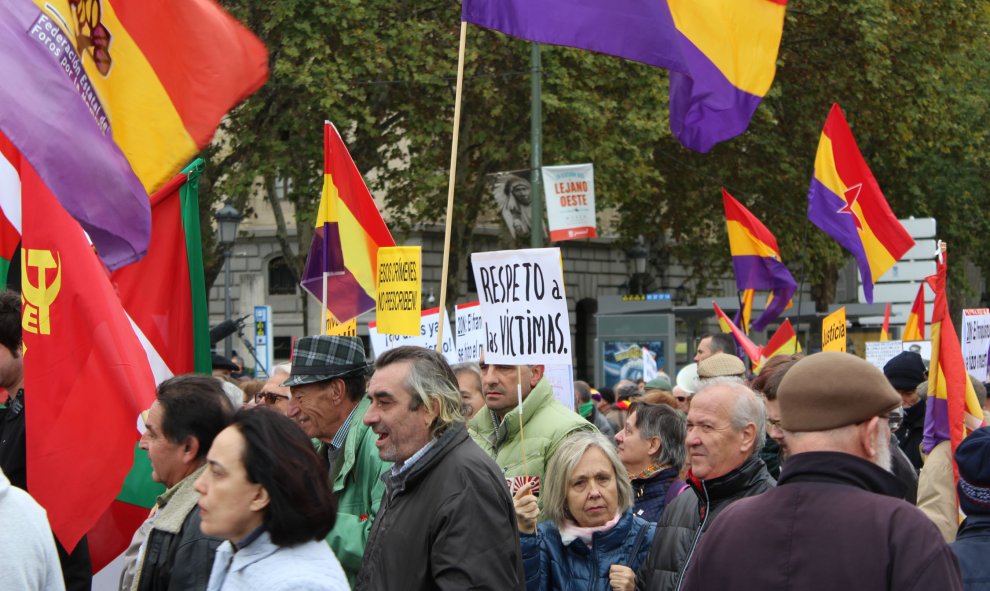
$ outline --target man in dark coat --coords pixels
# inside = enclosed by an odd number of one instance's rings
[[[890,359],[884,366],[883,371],[886,378],[901,397],[904,414],[903,422],[895,433],[899,447],[916,471],[920,471],[923,464],[921,453],[921,447],[924,429],[926,401],[920,397],[917,391],[919,384],[927,381],[928,372],[920,355],[911,351],[905,351]]]
[[[790,455],[776,488],[762,495],[734,503],[716,519],[684,576],[683,591],[773,589],[787,590],[838,589],[956,590],[962,588],[957,561],[933,524],[918,510],[901,499],[903,485],[889,472],[890,456],[888,414],[901,406],[901,398],[872,364],[846,353],[823,352],[802,359],[786,372],[778,390],[782,426]]]
[[[957,488],[960,509],[967,515],[960,527],[955,541],[950,546],[959,560],[964,586],[967,591],[990,591],[990,565],[986,558],[990,550],[990,426],[974,431],[959,444],[955,456],[959,472]]]
[[[378,435],[376,443],[382,460],[396,463],[383,477],[386,489],[379,513],[371,529],[355,590],[403,590],[462,589],[519,590],[525,583],[514,506],[500,468],[468,435],[461,414],[462,403],[455,376],[441,354],[427,349],[407,346],[393,349],[378,357],[367,392],[372,404],[362,420]]]
[[[655,591],[675,591],[684,571],[692,560],[696,547],[719,512],[738,499],[759,494],[771,488],[774,483],[759,455],[765,436],[765,413],[763,404],[749,388],[735,380],[715,377],[693,397],[687,420],[686,444],[691,463],[687,479],[691,490],[683,492],[666,507],[660,518],[650,553],[637,578],[637,589]]]

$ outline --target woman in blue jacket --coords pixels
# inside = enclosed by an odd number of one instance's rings
[[[522,486],[514,497],[528,591],[549,590],[631,591],[635,588],[636,572],[645,560],[654,537],[655,526],[632,514],[632,491],[623,466],[609,440],[599,433],[578,433],[565,440],[550,460],[543,482],[543,517],[547,520],[537,526],[539,510],[531,485]]]

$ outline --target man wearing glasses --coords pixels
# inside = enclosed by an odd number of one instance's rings
[[[290,396],[290,388],[281,385],[290,377],[291,365],[287,363],[276,366],[272,374],[255,397],[255,404],[258,406],[265,406],[282,414],[287,414],[289,405]]]
[[[684,578],[682,591],[752,589],[963,589],[956,558],[935,527],[917,508],[903,500],[904,486],[891,472],[890,414],[901,407],[901,398],[877,368],[856,356],[835,352],[822,352],[801,359],[786,371],[777,391],[782,428],[791,454],[776,487],[758,496],[736,502],[720,514],[698,546]]]

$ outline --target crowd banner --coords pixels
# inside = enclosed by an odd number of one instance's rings
[[[597,237],[593,163],[584,164],[553,166],[546,166],[542,168],[543,181],[551,241],[557,241]]]
[[[964,309],[961,324],[961,342],[963,359],[968,373],[979,381],[988,382],[988,352],[990,352],[990,309],[982,308],[980,309]]]
[[[575,404],[573,370],[572,365],[548,365],[544,367],[544,376],[551,386],[555,398],[565,406],[571,410],[575,410]]]
[[[903,351],[901,340],[892,341],[884,341],[866,342],[865,359],[879,369],[882,370],[888,361]]]
[[[844,306],[823,319],[822,330],[822,350],[827,351],[846,352],[846,310]]]
[[[357,319],[353,318],[343,323],[339,322],[329,311],[326,316],[326,324],[324,334],[332,336],[357,336]]]
[[[455,308],[456,349],[459,362],[474,361],[479,361],[484,341],[484,326],[481,314],[480,302],[470,302],[468,303],[458,304]]]
[[[421,246],[403,246],[378,248],[376,325],[380,333],[395,335],[416,336],[420,334],[421,288],[421,263],[422,259]]]
[[[548,364],[569,365],[573,362],[569,319],[563,279],[560,248],[543,248],[472,253],[472,265],[480,301],[485,333],[484,338],[485,359],[487,363],[511,365],[534,364]]]
[[[368,329],[373,352],[376,357],[388,350],[402,346],[417,346],[437,351],[437,342],[440,329],[440,308],[432,308],[422,311],[420,319],[420,328],[416,335],[397,335],[380,332],[376,321],[369,322]],[[443,354],[448,363],[455,363],[459,361],[453,338],[448,324],[443,331]],[[444,321],[447,322],[447,315],[444,313]]]

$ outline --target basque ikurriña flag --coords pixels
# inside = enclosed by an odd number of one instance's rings
[[[57,42],[61,57],[77,84],[86,87],[87,102],[107,134],[115,140],[149,193],[158,190],[210,142],[219,124],[228,111],[263,85],[268,77],[268,53],[261,41],[212,0],[33,0],[44,13],[38,23],[49,41]],[[31,5],[31,0],[4,0],[8,2],[25,2]]]
[[[837,104],[833,104],[824,127],[816,155],[814,171],[808,194],[808,218],[818,227],[856,257],[867,303],[873,303],[873,284],[914,245],[914,241],[900,223],[890,209],[872,173],[865,162],[840,108]]]
[[[960,342],[951,320],[946,291],[946,276],[947,258],[944,254],[938,265],[936,275],[928,279],[932,281],[935,294],[931,325],[932,352],[928,380],[928,392],[922,448],[927,455],[940,442],[949,440],[953,459],[957,447],[967,433],[984,426],[984,415],[965,366]],[[954,473],[958,478],[958,471],[953,460]]]
[[[3,158],[17,162],[21,187],[22,244],[21,249],[25,390],[30,410],[26,411],[27,485],[29,493],[46,509],[52,530],[70,552],[82,536],[91,529],[116,496],[134,461],[134,446],[140,435],[136,425],[140,412],[150,406],[155,397],[155,382],[145,352],[110,282],[109,275],[79,224],[65,211],[33,166],[25,159],[9,152],[9,142]]]
[[[462,20],[530,41],[567,46],[608,54],[670,70],[670,126],[673,133],[686,148],[705,153],[716,144],[745,132],[756,109],[773,81],[785,16],[787,0],[561,0],[462,0]]]
[[[345,322],[375,307],[378,248],[396,245],[362,177],[335,127],[328,121],[324,127],[325,166],[323,186],[314,235],[301,282],[301,286],[323,303],[339,322]],[[323,296],[324,275],[326,278],[326,302]]]
[[[759,220],[723,188],[722,193],[731,254],[736,280],[737,290],[767,290],[772,292],[773,297],[765,310],[752,324],[754,330],[761,331],[771,322],[777,319],[790,301],[797,287],[797,283],[781,259],[780,250],[775,238]]]

